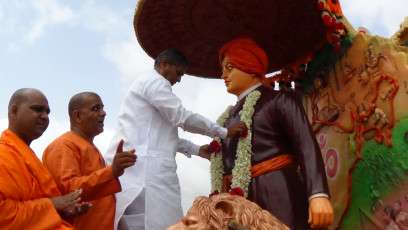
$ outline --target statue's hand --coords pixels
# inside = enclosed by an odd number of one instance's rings
[[[315,197],[309,201],[309,217],[308,222],[313,229],[318,229],[326,227],[330,225],[333,221],[333,209],[331,204],[328,198],[324,197]]]

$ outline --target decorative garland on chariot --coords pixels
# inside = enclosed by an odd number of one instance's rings
[[[261,94],[258,90],[253,90],[246,98],[242,110],[239,112],[240,118],[246,125],[248,130],[240,137],[238,142],[236,158],[234,163],[234,167],[232,171],[232,182],[231,187],[232,189],[241,188],[244,193],[244,197],[247,197],[248,193],[248,188],[251,178],[251,174],[250,170],[251,168],[252,146],[252,133],[251,129],[252,121],[252,117],[254,113],[254,108]],[[213,193],[218,195],[218,191],[222,191],[223,177],[224,170],[222,160],[222,146],[220,137],[215,137],[210,146],[213,151],[214,149],[214,154],[212,154],[210,159],[211,163],[210,169],[211,175],[211,184]],[[232,106],[229,106],[226,110],[217,120],[217,124],[224,127]]]

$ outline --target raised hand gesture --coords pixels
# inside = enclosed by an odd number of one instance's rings
[[[124,141],[122,140],[121,140],[118,145],[116,153],[113,159],[112,166],[112,170],[115,177],[118,177],[124,174],[124,169],[132,166],[135,164],[137,157],[134,153],[135,153],[135,149],[133,149],[129,151],[123,151],[123,145]]]

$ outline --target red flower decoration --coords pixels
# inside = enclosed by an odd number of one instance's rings
[[[208,196],[210,197],[210,198],[215,195],[218,195],[220,193],[218,192],[220,191],[216,190]]]
[[[318,8],[321,12],[322,11],[326,9],[326,4],[325,0],[319,0],[318,3]]]
[[[340,35],[334,33],[331,35],[331,39],[332,43],[335,43],[340,42]]]
[[[326,27],[330,27],[332,25],[332,21],[330,13],[327,11],[326,10],[322,11],[322,14],[321,14],[323,22]]]
[[[340,42],[336,42],[338,43],[333,44],[333,49],[335,52],[339,52],[341,49],[341,47]]]
[[[219,145],[218,141],[214,140],[209,144],[210,149],[214,152],[216,153],[220,151],[221,150],[221,146]]]
[[[234,187],[236,188],[232,188],[229,193],[232,195],[238,195],[244,197],[244,191],[239,187]],[[216,191],[218,192],[217,189]]]
[[[248,129],[246,126],[243,132],[240,137],[243,138],[245,138],[248,134]]]

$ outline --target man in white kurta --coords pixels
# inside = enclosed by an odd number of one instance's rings
[[[167,50],[162,53],[170,52],[170,56],[160,55],[156,58],[155,67],[151,72],[136,79],[131,86],[121,109],[116,130],[105,157],[108,164],[112,162],[117,143],[123,138],[125,149],[135,149],[138,159],[135,166],[128,168],[120,179],[122,187],[122,192],[116,194],[117,201],[116,206],[115,229],[134,229],[161,230],[173,224],[183,217],[181,204],[179,180],[176,171],[177,166],[175,159],[176,152],[184,153],[189,157],[202,151],[199,146],[178,137],[178,126],[186,131],[206,135],[211,137],[218,136],[223,137],[240,134],[243,130],[241,123],[236,126],[227,130],[204,117],[187,110],[183,107],[180,99],[173,93],[171,87],[174,83],[179,82],[186,69],[187,62],[181,64],[172,59],[171,52],[179,52],[172,50]]]

